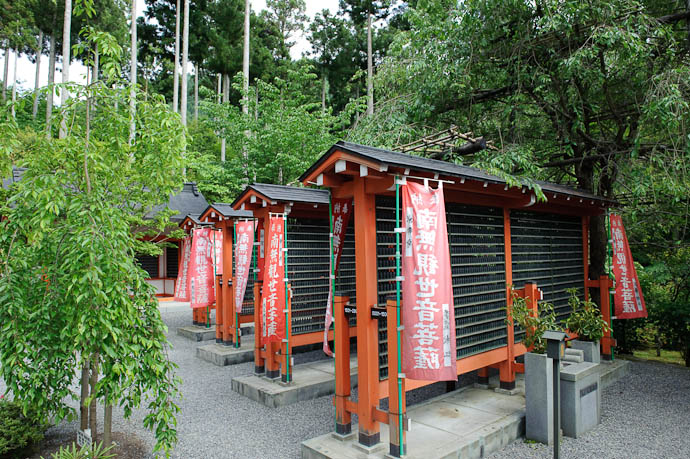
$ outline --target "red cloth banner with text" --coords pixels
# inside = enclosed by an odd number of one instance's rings
[[[271,216],[267,236],[268,249],[266,254],[264,279],[263,281],[262,316],[262,344],[273,342],[281,342],[286,336],[285,310],[287,307],[285,295],[285,271],[283,251],[284,243],[284,229],[285,221],[283,216]]]
[[[613,270],[616,280],[616,287],[614,297],[614,307],[616,319],[627,319],[647,317],[646,307],[626,235],[620,215],[610,215],[611,236],[613,247]]]
[[[178,276],[175,285],[174,301],[186,302],[190,300],[189,295],[189,266],[191,255],[191,237],[186,237],[181,242],[180,250],[182,255],[178,272]]]
[[[209,228],[197,228],[193,230],[192,243],[189,271],[189,277],[191,297],[190,300],[192,308],[199,308],[208,306],[215,303],[214,276],[213,268],[214,256],[214,231]]]
[[[212,244],[215,250],[215,255],[214,259],[215,267],[215,275],[222,275],[223,255],[223,242],[224,234],[222,230],[215,230],[212,234],[213,239]]]
[[[235,228],[236,237],[235,252],[235,307],[237,312],[241,313],[243,303],[247,287],[252,258],[252,253],[254,238],[255,222],[250,220],[236,223]]]
[[[402,368],[406,378],[431,381],[456,380],[456,344],[453,295],[444,198],[442,184],[435,190],[425,185],[409,182],[402,186],[402,215],[405,231],[403,251],[402,314],[404,328],[403,333]]]
[[[329,280],[329,291],[326,308],[323,350],[328,356],[334,356],[328,345],[328,332],[333,321],[332,308],[333,297],[334,295],[333,289],[334,279],[337,274],[342,252],[347,228],[352,210],[352,199],[332,199],[333,227],[332,243],[333,257],[331,261],[334,265],[333,270],[334,278]]]

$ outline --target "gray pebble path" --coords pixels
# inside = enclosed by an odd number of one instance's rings
[[[169,356],[179,367],[177,374],[182,380],[178,433],[179,443],[170,457],[189,459],[263,458],[300,458],[300,442],[333,430],[334,413],[330,396],[276,409],[269,409],[232,391],[230,382],[233,377],[253,373],[253,362],[221,368],[196,358],[196,347],[206,343],[196,343],[176,335],[177,328],[191,323],[191,312],[188,306],[162,303],[161,314],[169,329],[168,336],[173,346]],[[576,440],[564,438],[561,458],[684,458],[690,458],[690,370],[662,364],[633,362],[631,375],[606,389],[603,394],[603,422],[597,429]],[[153,435],[142,427],[145,410],[138,410],[128,419],[123,419],[122,411],[115,407],[113,431],[137,437],[149,451],[155,443]],[[541,445],[527,443],[520,439],[499,452],[491,455],[491,459],[514,458],[552,458],[551,449]],[[417,390],[407,396],[410,405],[445,392],[445,382]],[[48,436],[57,438],[75,434],[78,422],[65,423],[49,429]],[[294,356],[297,363],[325,358],[323,352],[319,350]],[[472,383],[472,375],[461,378],[462,385]],[[0,380],[0,390],[5,391],[4,383]],[[388,406],[385,399],[381,407]]]

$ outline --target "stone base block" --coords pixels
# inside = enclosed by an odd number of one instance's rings
[[[231,385],[233,390],[270,408],[274,408],[316,398],[334,393],[335,384],[334,361],[330,359],[322,361],[295,365],[292,369],[292,381],[288,384],[281,384],[277,381],[260,375],[250,375],[232,378]],[[352,358],[350,363],[351,369],[351,386],[356,388],[357,382],[356,358]]]
[[[192,325],[191,326],[179,327],[177,330],[177,334],[181,336],[196,342],[211,340],[216,340],[216,329],[214,324],[209,329],[204,326]]]
[[[254,342],[248,340],[244,343],[241,343],[241,347],[238,349],[234,347],[215,343],[202,346],[197,348],[197,357],[201,359],[219,366],[224,366],[253,361],[254,359]]]

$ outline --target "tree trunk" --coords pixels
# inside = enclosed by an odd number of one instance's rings
[[[137,0],[132,0],[131,5],[131,21],[130,32],[131,36],[130,85],[130,118],[129,141],[129,145],[133,146],[136,133],[136,123],[135,119],[136,115],[136,94],[137,72],[137,32],[136,28]]]
[[[179,113],[179,106],[178,102],[179,98],[179,57],[180,45],[179,41],[180,27],[180,0],[177,0],[176,5],[176,14],[175,37],[175,51],[173,75],[173,109],[175,113]]]
[[[69,82],[70,59],[71,45],[71,40],[70,36],[71,32],[72,0],[65,0],[65,8],[63,26],[63,43],[62,56],[63,60],[62,75],[62,83],[65,84]],[[59,138],[64,138],[67,134],[67,130],[66,119],[62,116],[59,134]],[[69,96],[68,92],[65,87],[60,91],[61,97],[61,107],[64,108]]]
[[[9,74],[9,47],[10,46],[6,45],[4,54],[5,58],[4,65],[4,70],[2,88],[2,102],[4,103],[6,100],[7,85]]]
[[[17,76],[17,59],[19,54],[19,50],[15,50],[14,59],[12,94],[11,114],[14,119],[16,116],[16,98]]]
[[[194,65],[195,70],[194,89],[194,120],[197,121],[198,119],[198,108],[199,110],[198,101],[199,103],[198,96],[198,91],[199,73],[199,69],[198,64],[195,63],[195,67]]]
[[[85,360],[82,367],[81,382],[80,407],[80,430],[86,430],[89,426],[89,408],[86,402],[89,394],[89,361]]]
[[[106,400],[104,407],[104,419],[103,442],[103,446],[106,448],[112,444],[112,405]]]
[[[373,74],[372,29],[372,21],[371,14],[370,11],[368,15],[367,32],[367,111],[367,115],[372,115],[374,112],[374,104],[373,81]]]
[[[91,371],[90,380],[90,390],[91,402],[89,405],[89,426],[91,430],[91,435],[93,443],[97,443],[97,407],[96,386],[98,382],[99,370],[99,362],[98,364],[99,357],[97,352],[92,357],[90,367]]]
[[[217,94],[216,103],[219,104],[220,104],[221,100],[221,96],[222,88],[221,89],[222,81],[222,76],[219,72],[217,75]]]
[[[39,30],[38,44],[36,52],[36,70],[35,75],[34,94],[34,98],[32,110],[32,118],[35,122],[37,116],[38,108],[38,101],[39,97],[38,93],[40,73],[40,68],[41,60],[43,49],[43,31]]]
[[[46,135],[48,139],[52,135],[51,131],[52,115],[54,95],[54,90],[53,86],[54,82],[56,54],[56,14],[53,17],[53,25],[51,34],[49,54],[48,85],[50,89],[47,93],[46,114]]]
[[[327,76],[325,70],[324,71],[322,78],[322,92],[321,96],[322,112],[325,113],[326,109],[326,101],[327,87],[328,81]]]
[[[190,0],[184,0],[184,4],[183,37],[182,39],[183,43],[182,55],[181,92],[181,103],[180,107],[181,117],[183,125],[187,126],[187,75],[189,40],[189,26],[190,4]]]
[[[223,90],[222,99],[223,103],[227,103],[229,100],[229,94],[230,82],[229,75],[223,74]],[[226,143],[225,134],[224,132],[221,141],[221,162],[226,162]]]
[[[244,93],[243,114],[248,115],[249,66],[250,44],[250,0],[245,0],[244,36],[243,61],[243,91]],[[245,141],[243,148],[243,163],[245,173],[244,182],[249,183],[248,151],[248,147]],[[248,139],[250,134],[249,131],[245,131],[245,135]]]
[[[99,58],[100,52],[99,54],[98,44],[95,45],[94,58],[94,64],[92,72],[92,82],[95,82],[99,80]]]

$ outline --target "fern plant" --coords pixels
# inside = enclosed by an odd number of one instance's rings
[[[539,303],[537,315],[528,305],[526,299],[519,296],[513,292],[512,302],[511,315],[514,324],[517,325],[525,331],[525,335],[523,340],[523,344],[534,353],[544,353],[546,349],[546,342],[543,338],[543,334],[548,330],[562,331],[562,327],[557,323],[555,311],[553,305],[547,302]]]

